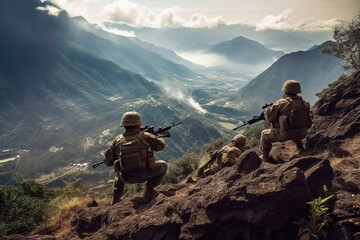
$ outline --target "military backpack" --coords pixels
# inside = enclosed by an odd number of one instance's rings
[[[118,170],[125,171],[139,171],[143,170],[147,168],[147,158],[146,156],[147,148],[143,143],[142,145],[141,139],[143,132],[140,132],[140,133],[133,137],[129,138],[129,137],[125,138],[124,136],[121,136],[119,140],[119,145],[118,147],[120,148],[119,159],[118,161],[120,165],[120,169]]]
[[[287,100],[289,101],[286,107],[286,109],[282,116],[280,118],[280,128],[286,131],[287,130],[295,130],[307,128],[311,128],[312,122],[310,114],[310,106],[308,102],[301,98],[297,99],[293,99],[288,97]]]

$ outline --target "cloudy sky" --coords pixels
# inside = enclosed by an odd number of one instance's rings
[[[100,23],[108,21],[128,24],[134,26],[161,27],[175,27],[179,26],[194,27],[213,27],[219,24],[229,24],[240,23],[255,26],[260,31],[266,29],[299,30],[330,30],[342,20],[349,20],[356,16],[360,11],[360,0],[258,0],[254,1],[242,0],[50,0],[62,8],[68,11],[71,16],[81,15],[93,23]]]

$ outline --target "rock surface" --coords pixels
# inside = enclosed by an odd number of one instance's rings
[[[185,239],[278,239],[283,233],[283,228],[294,216],[303,213],[307,201],[311,200],[313,193],[317,193],[318,187],[331,182],[333,172],[328,160],[314,157],[303,157],[281,165],[262,163],[255,151],[247,151],[238,165],[224,169],[215,175],[204,178],[193,184],[164,185],[159,187],[160,195],[147,205],[137,204],[136,198],[128,198],[112,207],[102,206],[81,209],[72,220],[72,227],[79,238],[96,239]]]
[[[360,131],[360,71],[359,71],[348,79],[329,91],[317,101],[312,110],[314,114],[314,124],[306,140],[306,144],[307,148],[317,147],[323,144],[328,143],[332,140],[337,139],[346,139],[357,135]]]
[[[282,240],[297,239],[297,227],[292,223],[296,218],[306,216],[308,209],[308,202],[323,193],[323,186],[326,185],[334,194],[330,227],[327,231],[329,240],[347,239],[352,240],[360,239],[360,129],[360,71],[323,96],[314,106],[314,127],[306,140],[306,145],[311,151],[298,153],[291,142],[275,144],[271,154],[282,164],[262,163],[255,149],[246,151],[238,160],[237,165],[223,169],[215,175],[206,177],[194,183],[185,183],[161,185],[157,188],[161,195],[147,204],[140,203],[137,197],[127,197],[114,206],[99,204],[95,201],[88,202],[87,206],[76,212],[73,217],[52,234],[31,236],[11,236],[6,239],[80,239],[175,240],[217,239],[228,240],[236,239],[249,240]]]

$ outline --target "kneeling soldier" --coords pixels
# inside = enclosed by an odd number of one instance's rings
[[[124,190],[125,183],[142,183],[146,182],[146,189],[143,195],[144,201],[148,202],[157,195],[157,192],[153,189],[160,184],[167,171],[167,165],[165,161],[160,160],[156,160],[153,151],[160,151],[164,149],[165,145],[164,139],[148,132],[141,131],[141,120],[140,115],[136,112],[125,112],[121,119],[121,127],[125,127],[125,132],[114,140],[105,153],[104,163],[108,166],[114,166],[116,174],[113,186],[113,195],[111,205],[113,205],[121,200]]]

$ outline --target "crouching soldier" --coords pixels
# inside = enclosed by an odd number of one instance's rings
[[[115,139],[104,154],[104,161],[107,166],[114,166],[116,175],[113,187],[113,195],[111,205],[113,205],[121,200],[124,190],[125,183],[142,183],[146,182],[146,188],[143,196],[144,202],[148,202],[159,194],[153,189],[160,184],[167,171],[167,165],[165,161],[155,159],[154,152],[163,150],[165,146],[165,141],[161,136],[157,136],[148,132],[141,131],[141,120],[140,115],[136,112],[125,112],[121,119],[121,127],[125,127],[125,132]]]
[[[219,150],[211,154],[211,159],[201,167],[198,170],[196,176],[198,178],[202,178],[207,176],[212,175],[219,171],[223,168],[235,165],[238,157],[247,149],[246,144],[246,137],[241,134],[237,134],[231,141],[231,142],[226,145]]]
[[[284,97],[278,100],[265,110],[264,113],[265,120],[272,124],[272,128],[263,130],[261,134],[260,146],[262,151],[262,159],[267,162],[272,162],[269,156],[273,142],[282,142],[290,140],[294,141],[300,151],[304,149],[302,143],[302,139],[304,139],[308,133],[308,130],[312,124],[310,113],[310,104],[305,99],[298,95],[301,91],[301,87],[299,82],[295,80],[286,80],[281,90],[284,92]]]

